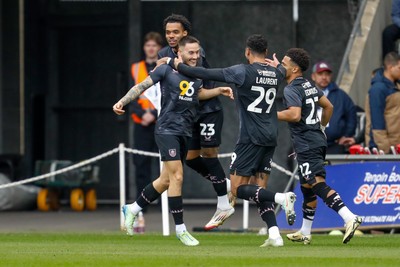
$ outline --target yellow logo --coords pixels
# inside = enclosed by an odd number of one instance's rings
[[[191,96],[194,94],[194,90],[193,86],[194,82],[190,82],[183,80],[182,80],[179,85],[179,87],[181,91],[180,95],[182,96],[185,95],[190,97]]]

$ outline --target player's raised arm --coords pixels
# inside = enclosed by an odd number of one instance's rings
[[[269,65],[275,68],[277,68],[277,67],[280,63],[276,56],[276,53],[273,53],[273,59],[265,58],[265,62]]]
[[[149,75],[144,81],[134,86],[128,91],[126,95],[119,100],[113,107],[113,111],[118,115],[122,115],[126,112],[122,108],[127,105],[129,103],[134,100],[138,97],[146,90],[155,84]]]
[[[323,96],[319,99],[318,104],[322,109],[321,122],[321,126],[325,127],[328,123],[333,113],[333,106],[326,96]]]
[[[265,62],[269,65],[273,67],[278,69],[285,78],[286,74],[286,69],[285,69],[277,58],[276,55],[276,53],[273,54],[273,59],[265,58]]]
[[[217,88],[209,89],[205,89],[201,88],[198,93],[198,96],[199,100],[204,100],[212,98],[217,96],[222,95],[229,97],[232,99],[233,99],[233,93],[231,88],[229,87],[215,87]]]

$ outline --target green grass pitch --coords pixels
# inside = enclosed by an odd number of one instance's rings
[[[317,266],[343,266],[347,267],[356,266],[400,266],[400,235],[366,235],[354,237],[348,245],[341,244],[342,236],[314,235],[312,244],[307,246],[299,243],[295,243],[285,240],[285,246],[277,248],[259,248],[266,237],[247,233],[193,233],[200,242],[198,247],[185,247],[172,235],[166,238],[160,234],[150,233],[129,237],[121,233],[30,233],[0,233],[0,266],[15,267],[42,266],[94,266],[98,267],[135,266],[222,266],[226,267],[237,266],[291,266],[300,266],[304,267]]]

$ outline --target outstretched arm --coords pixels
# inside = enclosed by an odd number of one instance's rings
[[[140,96],[143,92],[149,88],[154,84],[152,79],[151,79],[149,75],[144,81],[134,86],[128,91],[126,95],[119,100],[113,107],[113,111],[118,115],[121,115],[125,113],[123,109],[123,107]]]
[[[223,73],[222,69],[218,68],[214,69],[208,69],[201,67],[191,67],[185,64],[177,62],[179,63],[175,64],[177,70],[181,73],[185,75],[190,77],[197,78],[205,80],[210,80],[223,82],[227,82]],[[174,59],[177,60],[179,59]]]
[[[233,99],[233,93],[231,88],[229,87],[216,87],[218,88],[209,89],[205,89],[201,88],[198,93],[198,96],[199,100],[204,100],[212,98],[220,95],[224,95]]]

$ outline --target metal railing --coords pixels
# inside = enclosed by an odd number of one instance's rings
[[[353,46],[355,38],[362,35],[361,23],[361,19],[364,13],[367,1],[368,0],[362,0],[361,4],[360,5],[356,19],[354,23],[352,31],[350,35],[342,61],[340,67],[336,80],[337,85],[338,83],[339,85],[341,81],[345,72],[349,72],[350,71],[350,67],[349,56]]]

